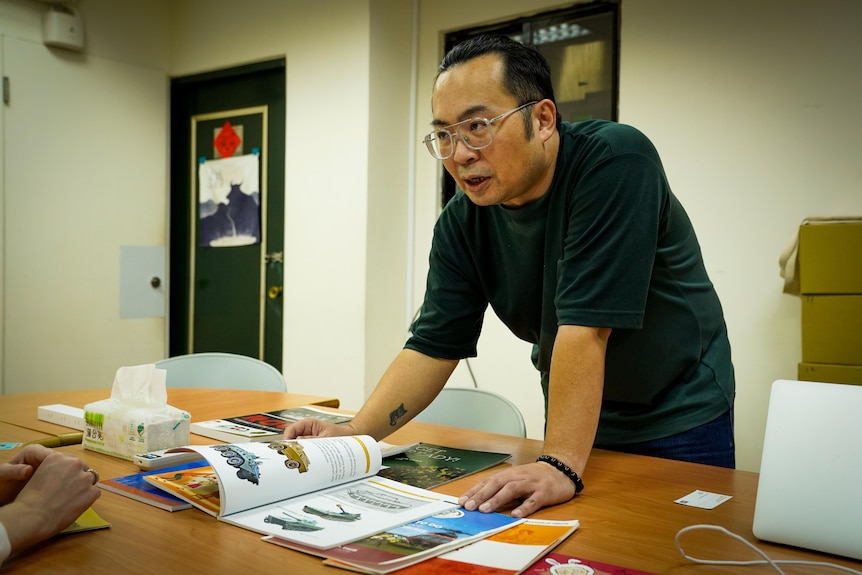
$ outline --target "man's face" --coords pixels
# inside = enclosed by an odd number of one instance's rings
[[[493,140],[489,146],[480,150],[470,149],[458,138],[453,156],[443,161],[444,166],[472,202],[482,206],[500,204],[510,207],[517,207],[539,198],[548,190],[553,174],[553,156],[550,166],[544,135],[527,139],[522,113],[517,112],[492,124]],[[503,66],[500,56],[486,55],[456,66],[441,74],[435,84],[432,96],[433,124],[441,128],[471,118],[493,118],[523,104],[505,91],[502,86]],[[538,128],[534,107],[528,108],[536,135]]]

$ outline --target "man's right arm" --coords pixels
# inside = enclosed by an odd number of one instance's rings
[[[380,440],[395,432],[430,404],[445,384],[458,364],[458,360],[448,360],[435,358],[410,349],[402,349],[381,378],[372,394],[349,424],[336,425],[308,419],[295,423],[286,429],[284,437],[291,439],[300,436],[327,436],[365,434]]]

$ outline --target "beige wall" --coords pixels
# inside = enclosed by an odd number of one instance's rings
[[[800,299],[783,294],[777,258],[806,215],[862,215],[862,174],[858,163],[862,153],[862,111],[857,104],[862,87],[862,71],[856,55],[862,53],[862,37],[855,28],[862,19],[862,4],[854,0],[829,0],[812,4],[797,0],[698,2],[670,0],[626,2],[623,15],[620,120],[638,125],[651,135],[663,157],[671,183],[691,215],[699,235],[709,271],[725,307],[737,374],[737,455],[740,466],[751,470],[759,465],[769,387],[776,378],[795,378],[800,357]]]
[[[437,214],[438,165],[417,143],[429,123],[429,96],[443,32],[569,4],[535,0],[333,0],[175,1],[79,0],[87,21],[88,49],[81,62],[59,61],[76,69],[83,91],[92,71],[118,66],[138,77],[184,75],[282,56],[287,60],[285,375],[291,390],[340,396],[345,407],[357,409],[403,340],[408,316],[421,302],[431,229]],[[725,306],[738,376],[737,426],[739,465],[750,470],[758,467],[769,382],[794,376],[799,356],[799,300],[782,294],[776,259],[805,215],[861,214],[858,126],[862,124],[855,100],[862,83],[855,55],[862,52],[856,28],[862,8],[855,0],[831,0],[815,5],[799,0],[723,1],[623,0],[620,120],[642,128],[657,144],[673,186],[695,222],[711,274]],[[14,319],[21,309],[39,309],[43,299],[12,285],[29,280],[18,272],[10,278],[8,244],[4,241],[2,360],[7,393],[11,374],[33,388],[108,386],[116,366],[154,360],[155,349],[164,349],[163,325],[116,318],[116,253],[121,245],[164,243],[167,150],[166,99],[143,106],[127,100],[128,113],[153,112],[156,130],[118,135],[111,142],[119,158],[140,159],[144,146],[156,150],[142,159],[158,168],[130,189],[112,187],[113,181],[98,184],[113,211],[106,224],[107,245],[67,241],[57,233],[40,253],[13,253],[13,258],[37,257],[61,244],[66,274],[86,268],[106,285],[52,292],[53,298],[82,316],[43,327]],[[473,368],[480,386],[502,392],[522,406],[532,437],[542,436],[541,396],[528,349],[490,317]],[[0,0],[0,33],[40,46],[39,3],[28,0]],[[38,211],[29,212],[32,222],[9,210],[8,198],[21,194],[4,179],[5,212],[0,219],[6,232],[40,227]],[[41,165],[20,155],[6,129],[13,112],[4,107],[0,127],[6,136],[2,158]],[[90,135],[63,160],[71,165],[84,162],[101,141]],[[59,193],[79,193],[85,186],[47,173],[45,185]],[[51,266],[21,267],[25,272],[40,271],[34,285],[56,279]],[[53,120],[37,127],[59,137],[63,126]],[[466,370],[459,368],[452,384],[472,385]],[[125,159],[119,164],[132,171],[136,163]],[[93,244],[106,254],[93,259]],[[412,34],[414,5],[418,26]]]
[[[10,102],[0,112],[3,177],[0,186],[0,220],[3,228],[0,318],[0,385],[5,393],[84,387],[110,387],[116,367],[155,360],[164,353],[164,317],[121,319],[119,313],[120,246],[164,246],[166,230],[167,148],[167,46],[161,33],[167,21],[162,2],[152,2],[143,13],[125,10],[110,0],[88,0],[87,51],[82,54],[47,49],[41,41],[41,13],[45,4],[28,1],[0,2],[0,25],[3,74],[10,79]]]

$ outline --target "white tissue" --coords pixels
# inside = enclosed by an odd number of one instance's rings
[[[166,378],[167,371],[156,367],[154,363],[136,366],[122,367],[117,370],[113,384],[111,398],[124,403],[150,405],[160,407],[167,404]]]

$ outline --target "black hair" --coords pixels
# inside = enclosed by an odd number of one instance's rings
[[[534,47],[525,45],[504,35],[477,35],[461,42],[452,48],[444,57],[438,69],[438,76],[454,67],[485,55],[497,55],[502,58],[504,72],[502,81],[504,89],[518,100],[520,104],[547,99],[555,103],[550,67],[544,56]],[[523,112],[530,132],[531,126],[528,120],[530,113],[529,108]]]

